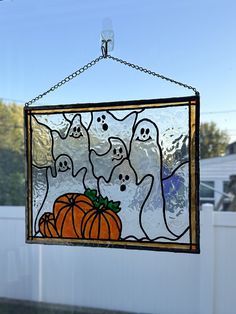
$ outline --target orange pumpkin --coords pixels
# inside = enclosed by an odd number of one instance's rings
[[[87,212],[93,208],[93,204],[91,200],[87,196],[80,194],[74,193],[69,194],[65,194],[57,198],[54,204],[53,212],[54,212],[56,227],[60,237],[73,238],[82,238],[81,228],[82,220],[86,212]]]
[[[82,234],[85,239],[90,239],[111,240],[117,240],[120,238],[122,225],[119,216],[115,212],[108,208],[101,207],[99,208],[94,208],[87,212],[84,217],[82,223]]]
[[[56,231],[55,221],[53,213],[47,212],[45,212],[42,216],[39,221],[39,230],[42,235],[42,236],[47,237],[57,237],[59,236],[57,230]]]

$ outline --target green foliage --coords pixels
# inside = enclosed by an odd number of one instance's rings
[[[224,155],[225,153],[226,148],[229,143],[229,137],[226,131],[222,130],[219,129],[215,122],[210,122],[208,123],[201,123],[200,130],[200,156],[202,159],[207,158],[215,157]]]
[[[97,195],[97,191],[88,188],[88,189],[85,190],[84,195],[85,195],[89,198],[90,198],[93,203],[94,207],[99,208],[103,207],[107,209],[110,209],[116,213],[117,213],[121,210],[120,205],[120,201],[113,202],[115,201],[110,200],[109,201],[107,197],[102,197],[101,195]]]
[[[0,169],[0,205],[24,205],[25,194],[24,193],[25,188],[24,181],[24,147],[23,124],[23,107],[15,104],[5,104],[0,100]]]
[[[85,190],[84,195],[86,196],[93,202],[96,200],[97,196],[97,191],[95,190],[89,189],[89,188]]]

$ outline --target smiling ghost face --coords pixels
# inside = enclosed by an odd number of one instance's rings
[[[81,122],[81,118],[80,115],[76,115],[73,120],[72,123],[72,124],[69,130],[69,137],[72,137],[78,139],[81,137],[83,137],[85,132],[84,128]]]
[[[118,161],[120,160],[124,157],[123,152],[124,154],[122,147],[118,147],[113,149],[112,161],[116,160]]]
[[[124,144],[118,139],[112,139],[111,142],[112,144],[111,157],[113,164],[118,162],[127,157],[127,152]]]
[[[71,174],[72,170],[72,163],[69,157],[67,156],[65,156],[61,155],[61,157],[60,155],[56,161],[56,168],[57,174],[60,173],[70,172]]]
[[[160,148],[158,142],[158,134],[159,134],[157,126],[151,121],[147,119],[144,119],[139,121],[135,128],[134,135],[131,142],[130,161],[137,174],[139,183],[143,177],[148,174],[158,174],[158,179],[160,175],[159,171],[161,166],[160,163],[161,157],[161,153]]]
[[[145,142],[149,143],[149,142],[153,141],[157,142],[158,132],[157,128],[155,126],[152,122],[145,119],[140,121],[139,122],[136,127],[134,135],[134,140],[136,141],[145,143]]]

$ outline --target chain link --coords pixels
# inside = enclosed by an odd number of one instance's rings
[[[164,76],[155,72],[140,66],[112,56],[107,54],[104,54],[102,51],[102,55],[88,63],[59,82],[53,86],[45,92],[39,95],[28,102],[25,103],[26,108],[27,107],[31,105],[49,93],[55,90],[61,86],[68,82],[93,66],[101,60],[107,58],[130,67],[137,70],[145,73],[159,78],[170,82],[191,90],[193,90],[196,96],[199,96],[200,94],[197,90],[197,89],[189,85],[185,84]]]
[[[135,64],[130,63],[124,60],[114,57],[110,55],[107,55],[107,58],[130,67],[145,73],[162,79],[178,85],[183,87],[189,89],[193,90],[196,96],[199,96],[200,94],[197,90],[197,89],[191,86],[177,81],[170,78],[164,76],[148,69],[142,67]]]
[[[31,105],[37,101],[42,98],[49,93],[55,90],[71,80],[81,74],[88,69],[93,66],[101,60],[104,59],[104,56],[102,55],[88,63],[62,80],[53,86],[45,92],[41,94],[29,101],[25,103],[26,108],[27,107]]]

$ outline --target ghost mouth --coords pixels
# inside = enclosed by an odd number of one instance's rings
[[[65,168],[61,169],[63,168],[59,168],[58,172],[67,172],[65,171],[70,170],[70,167]]]
[[[108,126],[105,122],[102,126],[103,131],[107,131],[108,130]]]
[[[145,142],[146,142],[152,139],[152,138],[150,135],[149,137],[145,139],[146,138],[141,138],[141,140],[138,136],[136,139],[136,141]]]
[[[113,157],[112,160],[112,161],[117,160],[119,161],[120,160],[123,158],[123,155],[122,155],[118,158]]]
[[[84,136],[83,135],[81,132],[79,135],[71,134],[69,136],[74,138],[78,138],[77,139]]]
[[[123,183],[120,187],[120,191],[122,192],[126,190],[126,185],[124,184]]]

